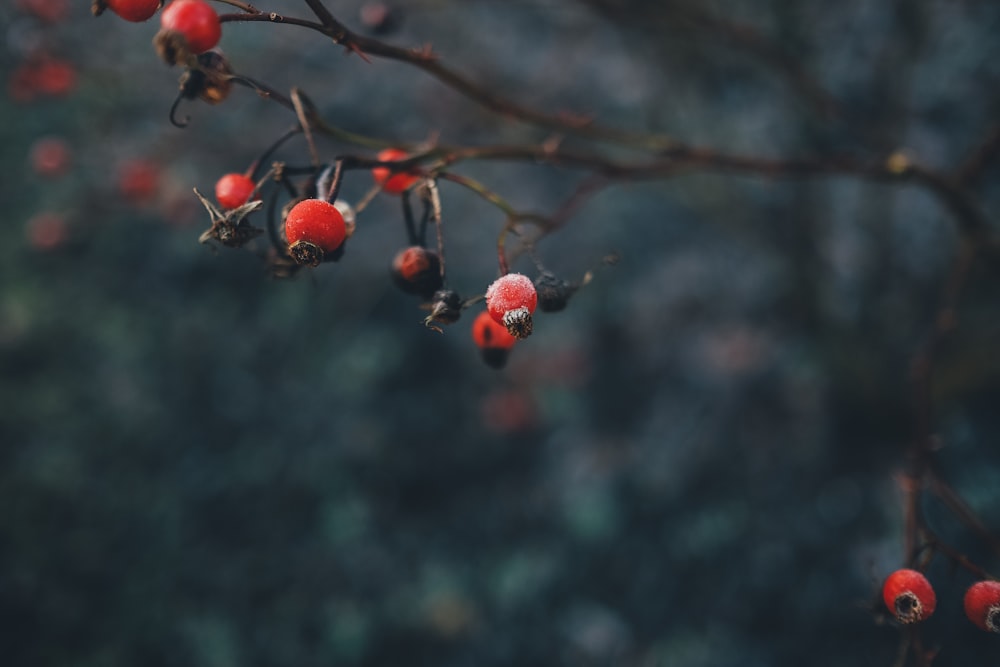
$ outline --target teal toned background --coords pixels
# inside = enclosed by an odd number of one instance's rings
[[[221,173],[242,170],[294,121],[287,111],[239,88],[220,106],[183,102],[184,131],[167,122],[180,71],[159,63],[150,44],[158,26],[90,16],[85,2],[73,2],[64,20],[50,24],[12,1],[0,8],[4,29],[0,251],[0,664],[13,667],[222,667],[578,665],[893,665],[900,634],[874,611],[879,580],[903,562],[900,497],[894,478],[914,429],[907,365],[931,324],[957,242],[948,213],[923,190],[841,178],[784,181],[713,173],[621,185],[597,195],[539,249],[548,266],[573,278],[620,253],[561,314],[545,315],[499,373],[482,364],[468,334],[471,313],[440,335],[421,326],[423,310],[392,287],[386,267],[405,239],[396,200],[383,195],[364,212],[343,260],[289,280],[272,280],[253,255],[196,243],[208,220],[190,190],[210,191]],[[445,61],[502,94],[534,108],[592,114],[605,125],[667,134],[727,151],[772,156],[843,154],[875,159],[897,148],[934,167],[954,167],[1000,118],[1000,4],[937,0],[690,3],[758,30],[841,101],[842,117],[825,120],[785,73],[715,30],[679,21],[670,1],[402,1],[390,43],[433,46]],[[347,57],[326,39],[288,25],[226,25],[221,45],[237,70],[285,91],[299,84],[336,125],[392,140],[479,143],[543,141],[546,133],[499,118],[404,64]],[[994,530],[1000,528],[997,266],[983,262],[973,273],[960,305],[960,327],[938,371],[936,420],[942,472]],[[462,294],[480,293],[495,276],[498,211],[451,184],[442,184],[449,273]],[[965,622],[959,600],[970,579],[939,559],[931,569],[940,604],[924,635],[943,665],[996,665],[1000,643]],[[524,163],[467,163],[459,167],[526,210],[553,211],[571,194],[582,174]],[[26,97],[15,85],[18,69],[43,55],[73,64],[76,80],[67,91]],[[940,534],[995,573],[1000,565],[938,506],[927,511]],[[31,167],[37,140],[55,136],[73,150],[68,172],[48,178]],[[155,190],[146,198],[122,194],[122,173],[135,175],[137,159],[158,171]],[[977,190],[992,220],[1000,219],[1000,173],[994,163]],[[62,216],[55,243],[38,247],[38,214]],[[327,3],[350,27],[364,31],[357,1]],[[349,171],[343,193],[355,201],[369,188],[368,174]],[[307,17],[305,3],[267,0],[259,7]],[[279,156],[305,162],[303,143],[296,139]],[[354,149],[321,140],[325,159]]]

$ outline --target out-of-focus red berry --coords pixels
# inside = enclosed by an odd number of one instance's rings
[[[32,15],[46,22],[52,23],[56,23],[61,21],[67,17],[70,7],[69,0],[17,0],[16,5],[19,10]]]
[[[480,405],[481,418],[485,427],[489,430],[499,434],[523,433],[534,427],[538,421],[538,415],[536,407],[530,397],[519,391],[513,390],[497,390],[483,398]]]
[[[442,286],[443,280],[440,273],[440,258],[436,253],[421,246],[410,246],[398,252],[393,259],[391,270],[394,282],[400,289],[407,293],[416,294],[428,299]]]
[[[376,184],[381,185],[384,192],[391,194],[398,195],[408,189],[420,179],[420,175],[409,172],[401,172],[395,173],[388,167],[373,167],[372,174]],[[403,160],[410,157],[404,150],[389,148],[378,153],[377,159],[381,161],[394,161]]]
[[[134,205],[141,205],[150,202],[159,190],[161,175],[160,167],[149,159],[135,158],[124,162],[118,168],[118,188],[121,196]]]
[[[47,58],[38,64],[35,70],[36,86],[39,91],[50,96],[63,96],[69,94],[76,87],[77,79],[76,67],[68,61],[52,58]]]
[[[65,218],[61,215],[51,212],[41,212],[32,217],[27,223],[25,231],[28,244],[35,249],[43,251],[53,250],[63,244],[68,237],[68,226]]]
[[[30,161],[32,169],[40,176],[52,178],[63,175],[68,171],[72,157],[72,152],[66,141],[58,137],[45,137],[35,141],[30,150]]]

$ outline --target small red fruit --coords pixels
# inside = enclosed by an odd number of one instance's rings
[[[229,173],[220,178],[215,185],[215,193],[217,201],[225,209],[235,209],[247,203],[256,188],[254,181],[244,174],[236,173]]]
[[[426,299],[431,298],[437,290],[441,288],[443,282],[440,271],[440,260],[438,254],[420,246],[411,246],[398,252],[392,262],[391,272],[395,284],[405,292],[419,295]]]
[[[487,309],[494,321],[505,326],[510,334],[516,338],[523,339],[532,333],[532,315],[537,305],[537,292],[532,280],[523,274],[511,273],[499,278],[490,285],[485,294]]]
[[[158,165],[151,160],[140,158],[134,158],[126,161],[119,166],[118,173],[118,185],[119,191],[123,198],[135,205],[142,205],[150,202],[160,190],[161,171]]]
[[[885,605],[901,623],[908,624],[922,621],[931,616],[936,606],[936,597],[933,589],[926,577],[918,571],[910,569],[899,569],[888,576],[883,585],[882,593]]]
[[[399,195],[420,180],[420,175],[409,172],[393,173],[389,167],[373,167],[372,174],[375,182],[382,186],[383,191],[390,194]],[[392,148],[381,151],[376,158],[381,161],[394,161],[401,160],[411,157],[404,151],[399,149]]]
[[[153,16],[159,8],[161,4],[161,0],[105,0],[105,3],[110,10],[126,21],[135,22],[142,22],[147,20]]]
[[[343,215],[334,205],[320,199],[306,199],[295,205],[288,213],[285,220],[285,232],[289,247],[289,252],[298,263],[316,266],[330,254],[338,250],[346,239],[346,225]]]
[[[37,214],[28,221],[25,232],[29,245],[38,250],[45,251],[56,249],[68,239],[68,227],[66,219],[61,215],[51,212],[42,212]]]
[[[221,26],[217,12],[204,0],[174,0],[161,12],[161,26],[164,31],[175,31],[184,37],[191,52],[198,54],[208,51],[217,45],[221,37]]]
[[[964,597],[964,606],[965,612],[970,621],[982,630],[996,633],[1000,633],[1000,582],[989,580],[983,580],[972,585],[967,591]]]
[[[506,363],[509,351],[518,340],[511,335],[503,325],[496,322],[488,312],[484,311],[477,316],[472,325],[472,336],[475,343],[480,350],[484,362],[492,368],[502,368]]]
[[[30,162],[33,169],[39,176],[54,178],[65,174],[71,164],[72,152],[66,141],[57,137],[45,137],[36,141],[32,146],[30,152]]]
[[[35,74],[37,91],[52,96],[63,96],[68,94],[75,88],[77,81],[77,73],[74,65],[68,61],[54,58],[47,58],[38,64]]]
[[[69,11],[69,4],[68,0],[18,0],[17,7],[23,11],[31,14],[44,21],[51,23],[56,23],[65,19]]]

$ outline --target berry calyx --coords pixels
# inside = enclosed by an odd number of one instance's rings
[[[438,254],[420,246],[411,246],[398,252],[393,259],[391,271],[394,282],[399,288],[405,292],[419,295],[426,299],[431,298],[442,286],[443,282],[440,271],[440,259]]]
[[[147,20],[153,16],[162,4],[161,0],[103,0],[105,6],[124,20],[132,22],[142,22]]]
[[[217,201],[225,209],[235,209],[247,203],[255,190],[256,186],[253,180],[244,174],[236,173],[229,173],[220,178],[215,185],[215,193]]]
[[[496,369],[502,368],[506,363],[510,350],[518,340],[511,335],[503,325],[496,322],[488,312],[483,311],[475,319],[472,326],[472,336],[475,343],[480,350],[482,358],[487,365]]]
[[[883,585],[882,592],[885,605],[898,621],[905,624],[910,624],[925,620],[932,614],[936,606],[936,596],[932,587],[924,575],[916,570],[908,569],[899,569],[889,575]]]
[[[967,590],[964,599],[964,611],[971,622],[981,629],[989,632],[1000,633],[1000,582],[989,580],[984,580],[975,583]]]
[[[346,226],[343,215],[334,205],[320,199],[306,199],[296,204],[288,213],[285,219],[285,233],[289,246],[289,252],[297,263],[315,266],[326,259],[341,247],[346,237]]]
[[[191,53],[200,54],[205,52],[217,45],[221,37],[221,26],[217,12],[204,0],[174,0],[161,13],[161,30],[178,33],[184,38]]]
[[[536,310],[538,297],[536,289],[531,279],[522,274],[510,273],[499,278],[490,285],[485,295],[488,312],[495,322],[503,324],[511,335],[519,339],[527,338],[533,331],[532,313]]]
[[[420,176],[411,172],[399,172],[395,173],[388,167],[381,166],[372,168],[372,174],[376,184],[381,185],[383,192],[396,195],[400,194],[408,189],[420,180]],[[377,159],[381,161],[394,161],[401,160],[411,157],[404,150],[389,148],[378,153]]]

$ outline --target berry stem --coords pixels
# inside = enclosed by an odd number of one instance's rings
[[[345,158],[337,158],[335,161],[334,172],[328,189],[325,195],[325,201],[333,204],[336,200],[342,183],[343,171],[345,162]],[[324,193],[316,193],[321,196]]]
[[[268,161],[275,151],[289,139],[302,131],[301,127],[296,125],[278,138],[255,160],[251,164],[246,171],[246,175],[257,181],[261,180],[260,171],[263,165]],[[273,171],[272,168],[264,177],[269,177]]]
[[[406,189],[401,195],[401,201],[405,226],[409,243],[411,246],[416,245],[424,245],[420,241],[417,233],[414,221],[412,207],[410,199],[410,191]]]
[[[515,209],[510,203],[478,181],[468,177],[450,172],[441,171],[435,174],[435,177],[456,183],[474,192],[484,199],[500,209],[510,218],[520,218],[522,214]]]
[[[315,117],[315,109],[310,100],[302,94],[298,87],[293,87],[291,91],[291,99],[294,106],[295,112],[301,127],[305,135],[311,158],[311,164],[315,167],[320,166],[320,161],[311,130],[310,116]],[[314,113],[307,115],[306,110],[307,103],[309,106],[309,111]]]
[[[428,193],[431,209],[431,221],[435,224],[438,252],[440,263],[440,273],[442,280],[442,285],[446,285],[446,275],[444,245],[444,237],[442,215],[442,209],[440,199],[440,195],[436,180],[430,178],[425,181],[425,186]]]

